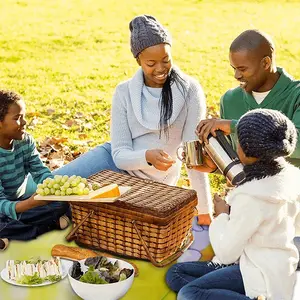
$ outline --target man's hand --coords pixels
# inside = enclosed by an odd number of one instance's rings
[[[207,153],[203,150],[202,153],[203,164],[200,166],[195,166],[191,168],[201,172],[205,172],[210,173],[216,171],[217,167],[213,160],[211,159]]]
[[[211,119],[206,119],[201,121],[198,125],[196,129],[196,135],[198,136],[201,143],[208,143],[208,136],[210,133],[214,136],[216,136],[215,130],[222,130],[225,135],[229,135],[231,132],[230,126],[231,124],[231,120],[213,118]]]
[[[166,171],[176,162],[169,154],[164,151],[160,149],[153,149],[151,150],[147,150],[146,153],[146,160],[147,162],[152,164],[155,168],[161,171]]]
[[[214,207],[214,212],[215,210],[214,216],[216,217],[221,214],[224,213],[229,214],[230,210],[230,206],[226,203],[226,201],[221,198],[218,194],[215,194],[214,197],[213,201]]]

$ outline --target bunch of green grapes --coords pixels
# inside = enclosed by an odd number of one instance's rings
[[[55,175],[54,178],[46,178],[42,184],[37,184],[37,194],[42,196],[53,195],[57,196],[78,195],[88,195],[90,191],[90,188],[86,178],[83,178],[79,176],[74,175],[70,177],[66,175],[63,176],[59,175]]]

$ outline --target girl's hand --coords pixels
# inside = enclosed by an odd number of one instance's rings
[[[214,216],[218,217],[217,216],[223,213],[229,214],[230,208],[230,207],[226,202],[226,201],[221,198],[218,194],[215,194],[214,197],[213,201],[214,207],[214,212],[215,210]]]
[[[146,161],[151,164],[157,169],[161,171],[166,171],[176,162],[169,154],[164,151],[160,149],[154,149],[150,150],[147,150],[146,153]]]

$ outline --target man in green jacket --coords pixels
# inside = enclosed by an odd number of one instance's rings
[[[229,57],[231,66],[234,70],[235,78],[240,82],[240,86],[226,92],[221,99],[220,108],[221,119],[209,119],[201,121],[198,126],[197,130],[199,137],[202,142],[206,143],[208,134],[215,135],[216,130],[222,130],[225,134],[230,135],[234,149],[236,146],[237,137],[235,128],[238,120],[243,114],[250,110],[258,108],[265,108],[278,110],[285,114],[295,125],[300,133],[300,81],[296,81],[283,69],[276,66],[275,59],[275,50],[274,45],[270,37],[260,31],[254,30],[247,30],[239,35],[231,44]],[[300,135],[298,132],[298,141],[296,150],[288,160],[296,166],[300,167]],[[202,171],[200,166],[199,171]]]
[[[231,44],[229,57],[231,66],[234,70],[235,78],[240,82],[240,86],[226,92],[221,99],[220,108],[221,119],[214,118],[201,121],[197,127],[197,131],[200,141],[206,143],[208,142],[207,138],[210,133],[215,136],[215,130],[222,130],[226,135],[230,135],[233,147],[236,148],[237,135],[236,134],[236,125],[239,118],[245,113],[250,110],[258,108],[265,108],[278,110],[285,114],[295,125],[298,130],[298,140],[295,152],[287,159],[294,165],[300,167],[300,81],[295,80],[283,69],[276,66],[275,59],[275,50],[274,45],[270,37],[260,31],[254,30],[247,30],[239,35]],[[198,171],[210,172],[215,171],[216,167],[212,161],[206,157],[204,166],[197,167]],[[295,237],[295,243],[299,251],[300,249],[300,237]],[[299,261],[298,267],[300,267]]]

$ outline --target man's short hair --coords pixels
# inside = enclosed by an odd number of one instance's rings
[[[232,42],[232,43],[230,47],[230,52],[236,52],[244,50],[251,51],[261,48],[264,52],[263,56],[264,55],[269,55],[272,59],[275,48],[275,47],[273,42],[270,36],[258,30],[247,30],[243,32]]]

